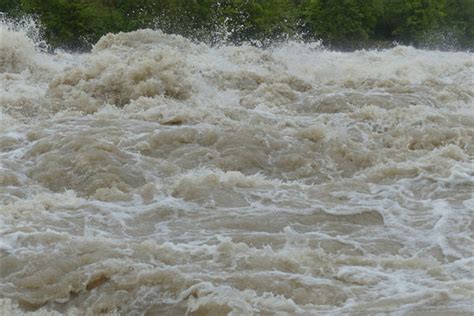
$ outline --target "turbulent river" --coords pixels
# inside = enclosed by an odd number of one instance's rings
[[[0,311],[5,315],[62,315],[369,315],[389,313],[395,315],[469,315],[474,305],[474,109],[474,53],[430,51],[401,46],[390,49],[344,53],[326,50],[316,44],[290,42],[266,49],[225,45],[214,47],[151,30],[105,35],[88,54],[43,53],[23,30],[2,26],[0,53],[1,98],[0,135],[0,265]]]

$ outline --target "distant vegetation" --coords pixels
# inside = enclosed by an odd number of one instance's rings
[[[466,49],[474,49],[474,0],[0,0],[0,11],[13,18],[18,18],[25,14],[37,16],[45,29],[45,35],[51,46],[73,49],[86,49],[103,35],[109,32],[128,31],[148,27],[161,29],[166,32],[179,34],[212,43],[226,41],[241,43],[247,41],[265,44],[279,39],[296,38],[307,40],[322,39],[325,45],[339,49],[353,49],[378,46],[386,46],[395,41],[420,47]]]

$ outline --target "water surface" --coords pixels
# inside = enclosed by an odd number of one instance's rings
[[[151,30],[106,35],[87,54],[41,53],[24,33],[1,27],[0,66],[2,85],[0,128],[1,271],[0,294],[4,315],[108,314],[117,315],[322,315],[392,313],[396,315],[466,315],[472,312],[474,289],[473,228],[474,190],[474,62],[472,53],[429,51],[402,46],[380,51],[333,52],[314,44],[289,43],[264,50],[244,45],[211,47]]]

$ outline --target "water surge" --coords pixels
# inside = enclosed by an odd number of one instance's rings
[[[431,313],[464,315],[472,312],[474,289],[473,224],[474,206],[474,62],[472,53],[430,51],[401,46],[392,49],[349,52],[328,51],[316,44],[290,42],[266,49],[244,46],[210,46],[153,30],[105,35],[88,54],[42,53],[23,31],[2,26],[0,36],[1,115],[0,120],[0,229],[0,307],[6,315],[183,315],[297,315],[394,313],[398,315],[420,315]]]

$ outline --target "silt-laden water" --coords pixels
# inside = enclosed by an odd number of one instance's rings
[[[0,210],[0,293],[3,315],[246,315],[368,315],[388,313],[395,315],[467,315],[473,310],[474,288],[474,108],[473,53],[430,51],[401,46],[392,49],[344,53],[325,50],[318,45],[291,42],[266,49],[244,46],[209,46],[151,30],[106,35],[87,54],[41,53],[22,30],[1,29]]]

